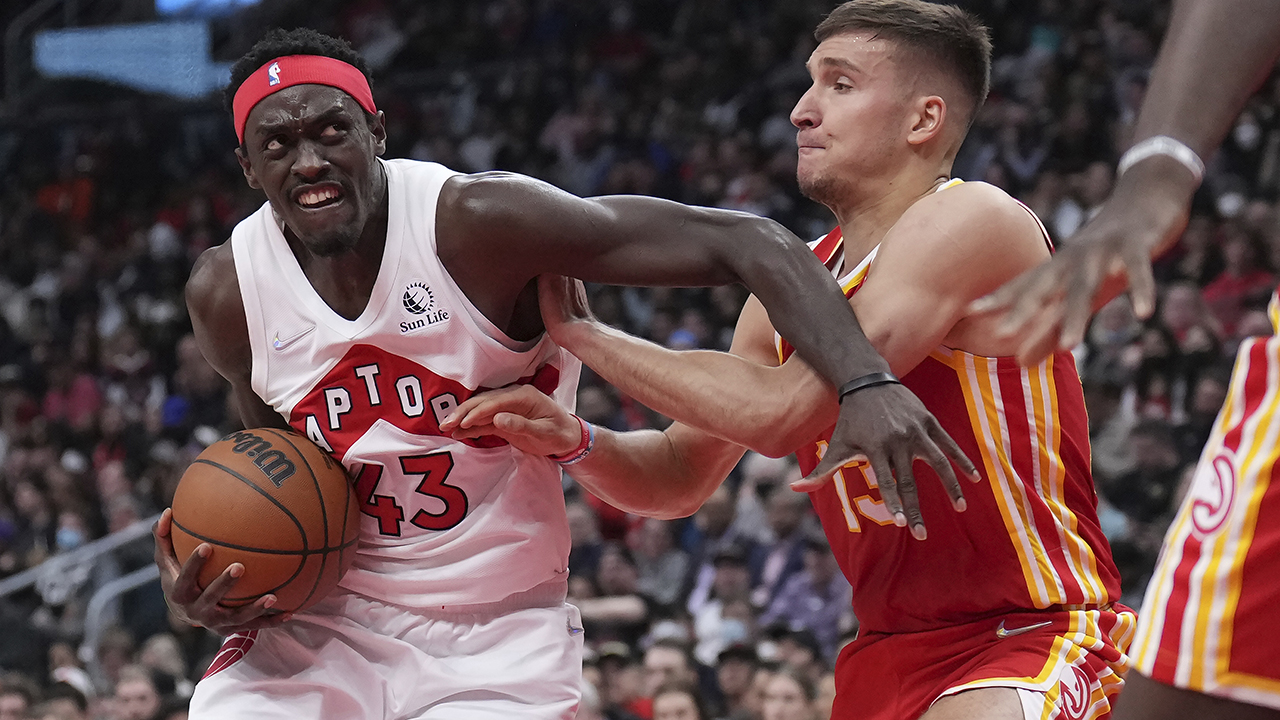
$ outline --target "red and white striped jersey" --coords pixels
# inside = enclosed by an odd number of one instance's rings
[[[441,434],[438,424],[461,402],[479,390],[529,382],[572,409],[581,363],[546,338],[522,344],[508,338],[474,307],[446,271],[436,253],[435,213],[438,194],[453,172],[432,162],[384,161],[390,212],[383,260],[367,308],[352,321],[338,315],[316,293],[291,252],[268,203],[235,227],[231,241],[252,346],[252,387],[255,393],[345,466],[353,477],[363,518],[357,556],[342,587],[383,601],[409,607],[447,607],[494,603],[520,592],[567,582],[568,533],[559,468],[548,459],[523,453],[494,438],[462,442]]]
[[[901,380],[918,396],[982,473],[981,485],[962,481],[968,507],[965,513],[954,512],[936,474],[921,460],[914,465],[921,507],[929,533],[925,541],[914,540],[908,529],[897,527],[882,502],[874,475],[863,462],[847,466],[811,497],[839,563],[854,587],[854,609],[864,629],[881,632],[915,632],[1028,609],[1101,607],[1120,597],[1118,574],[1096,516],[1097,498],[1090,471],[1089,437],[1082,390],[1072,355],[1061,351],[1034,367],[1020,367],[1013,357],[986,357],[940,346]],[[817,465],[829,442],[831,429],[796,453],[802,470],[807,473]],[[875,258],[875,251],[839,281],[849,298],[860,289]],[[816,254],[829,266],[842,244],[839,228],[813,245]],[[779,357],[784,362],[793,349],[779,338]]]
[[[1280,440],[1280,335],[1244,339],[1239,349],[1227,397],[1204,448],[1185,497],[1167,533],[1157,567],[1147,588],[1133,651],[1134,668],[1162,683],[1280,710],[1280,619],[1275,612],[1280,601]],[[1274,331],[1280,334],[1280,296],[1274,294],[1268,309]]]

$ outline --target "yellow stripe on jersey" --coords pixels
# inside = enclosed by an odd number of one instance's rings
[[[1167,536],[1170,540],[1167,544],[1170,551],[1177,551],[1177,558],[1171,553],[1158,564],[1145,594],[1141,615],[1144,619],[1140,628],[1141,632],[1135,641],[1134,654],[1135,667],[1149,676],[1153,671],[1166,625],[1168,607],[1165,602],[1170,598],[1176,583],[1175,576],[1180,566],[1185,543],[1191,532],[1191,520],[1188,506],[1184,505],[1177,514]],[[1236,415],[1244,410],[1244,385],[1243,378],[1247,373],[1248,353],[1241,349],[1226,400],[1216,420],[1208,446],[1217,446],[1229,429],[1244,419]],[[1180,618],[1174,627],[1182,628],[1186,623]]]
[[[1058,396],[1054,371],[1054,356],[1036,367],[1021,369],[1024,394],[1031,401],[1027,403],[1028,426],[1035,429],[1031,451],[1037,458],[1035,465],[1035,481],[1043,500],[1054,519],[1056,531],[1073,578],[1081,589],[1084,603],[1097,604],[1108,602],[1104,582],[1099,574],[1097,557],[1092,548],[1079,533],[1079,519],[1065,500],[1066,471],[1061,456],[1061,429],[1058,423],[1059,415]]]
[[[1254,540],[1259,509],[1270,483],[1273,468],[1280,458],[1280,447],[1276,444],[1280,431],[1280,378],[1275,377],[1280,370],[1280,339],[1274,337],[1265,342],[1265,355],[1268,366],[1268,395],[1251,420],[1254,435],[1249,454],[1238,464],[1237,501],[1246,501],[1243,524],[1228,522],[1228,529],[1240,528],[1227,580],[1225,605],[1215,616],[1220,644],[1217,652],[1204,655],[1197,652],[1196,656],[1206,661],[1216,654],[1218,682],[1254,688],[1280,694],[1280,682],[1229,671],[1230,650],[1234,637],[1230,618],[1234,618],[1242,590],[1242,570],[1246,555]],[[1202,607],[1202,614],[1210,614],[1218,608]],[[1252,347],[1247,344],[1240,352],[1245,352]]]
[[[1103,611],[1095,610],[1079,610],[1069,612],[1068,629],[1055,637],[1047,653],[1045,663],[1036,676],[1011,676],[980,679],[948,688],[943,695],[951,695],[962,691],[987,687],[1014,687],[1043,692],[1056,701],[1059,691],[1059,680],[1066,666],[1079,664],[1086,659],[1086,653],[1103,649],[1107,644],[1105,637],[1121,654],[1120,665],[1127,669],[1128,661],[1125,654],[1137,620],[1133,612],[1113,613],[1115,624],[1109,634],[1103,632],[1099,623]],[[1112,670],[1099,675],[1100,685],[1091,692],[1091,704],[1112,696],[1123,687],[1123,677]]]
[[[1021,566],[1033,606],[1043,608],[1065,601],[1065,591],[1049,558],[1029,508],[1024,488],[1012,466],[1010,455],[1010,438],[997,376],[995,360],[958,351],[940,351],[932,354],[958,373],[972,427],[977,439],[987,478]]]
[[[1220,413],[1193,482],[1192,494],[1206,473],[1218,472],[1213,462],[1225,452],[1224,439],[1229,432],[1241,433],[1233,463],[1234,502],[1222,526],[1205,536],[1195,528],[1196,505],[1184,502],[1168,535],[1168,552],[1158,565],[1143,604],[1144,617],[1135,652],[1135,666],[1144,673],[1152,673],[1162,644],[1167,648],[1176,640],[1179,649],[1174,672],[1178,686],[1250,701],[1250,693],[1280,696],[1280,681],[1230,671],[1231,648],[1235,637],[1233,623],[1242,590],[1242,567],[1255,534],[1259,509],[1280,453],[1280,337],[1247,340],[1241,348],[1224,408]],[[1246,380],[1254,369],[1252,352],[1260,343],[1265,343],[1266,393],[1252,413],[1246,416]],[[1177,586],[1176,574],[1188,564],[1192,563],[1186,586],[1185,608],[1180,617],[1170,617],[1168,604]],[[1194,559],[1183,553],[1194,535],[1201,542]]]

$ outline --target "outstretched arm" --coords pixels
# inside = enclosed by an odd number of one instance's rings
[[[1190,200],[1200,181],[1188,167],[1168,155],[1156,155],[1136,163],[1118,179],[1112,197],[1052,261],[1020,277],[973,306],[975,312],[1004,312],[1006,334],[1022,338],[1018,359],[1030,365],[1059,348],[1072,348],[1083,339],[1091,313],[1130,285],[1136,315],[1146,318],[1155,310],[1155,286],[1149,261],[1175,242],[1186,224]],[[1265,78],[1280,55],[1280,4],[1272,0],[1178,0],[1169,31],[1161,49],[1135,130],[1135,142],[1164,135],[1187,145],[1203,159],[1216,149],[1252,92]]]
[[[441,256],[464,288],[476,278],[518,290],[539,274],[551,273],[611,284],[695,286],[742,282],[759,298],[775,326],[820,375],[837,387],[858,377],[889,371],[889,366],[871,347],[833,278],[802,242],[775,222],[743,213],[686,206],[660,199],[630,196],[581,199],[533,179],[502,173],[488,173],[450,180],[442,191],[436,220]],[[922,429],[937,423],[910,392],[899,385],[881,385],[856,392],[856,401],[842,403],[823,471],[830,473],[862,452],[875,456],[942,457],[936,438]],[[906,434],[883,434],[886,425],[907,429]]]
[[[859,376],[888,370],[888,365],[871,347],[833,278],[800,240],[775,221],[741,212],[688,206],[656,198],[629,195],[582,199],[534,179],[506,173],[486,173],[453,179],[442,190],[437,226],[443,242],[446,234],[467,240],[448,244],[484,261],[475,266],[476,272],[504,275],[505,285],[520,288],[539,275],[551,273],[607,284],[659,286],[708,286],[741,282],[755,294],[769,313],[774,325],[825,378],[837,385]]]

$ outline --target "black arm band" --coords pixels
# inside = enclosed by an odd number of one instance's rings
[[[900,381],[894,374],[887,372],[880,372],[866,375],[856,378],[846,383],[839,388],[838,395],[839,401],[842,402],[845,397],[859,390],[880,385],[896,383],[900,383]]]

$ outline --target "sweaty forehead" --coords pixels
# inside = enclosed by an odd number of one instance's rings
[[[304,124],[317,118],[334,114],[348,114],[356,118],[363,112],[356,100],[340,89],[324,85],[304,84],[293,86],[267,96],[253,108],[248,117],[246,125],[249,133],[263,126],[272,126],[296,124]]]
[[[891,58],[895,43],[876,35],[874,31],[866,30],[858,30],[838,34],[823,40],[811,54],[807,66],[812,73],[818,72],[826,65],[848,64],[861,71],[871,72],[881,63]]]

